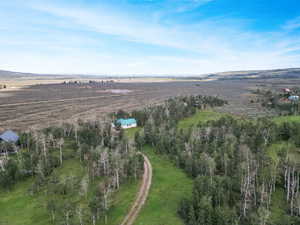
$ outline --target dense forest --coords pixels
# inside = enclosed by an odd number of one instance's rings
[[[178,212],[187,225],[222,225],[241,224],[245,225],[256,224],[300,224],[299,166],[298,155],[298,147],[300,147],[300,125],[288,123],[276,124],[269,119],[244,120],[230,116],[226,116],[216,121],[210,121],[206,123],[201,123],[194,127],[187,130],[177,129],[178,120],[208,106],[220,106],[226,103],[218,99],[210,99],[209,104],[197,104],[206,99],[188,98],[171,99],[163,106],[156,106],[146,110],[148,119],[144,123],[144,130],[136,134],[135,139],[136,145],[140,147],[145,144],[153,146],[157,153],[167,155],[178,166],[195,179],[193,199],[183,199]],[[284,204],[277,206],[284,212],[282,216],[271,215],[277,211],[272,209],[273,200],[278,193],[284,193],[285,197]]]

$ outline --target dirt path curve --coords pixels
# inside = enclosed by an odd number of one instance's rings
[[[129,212],[121,224],[122,225],[133,225],[133,224],[146,200],[148,196],[152,180],[152,168],[151,164],[149,160],[145,155],[141,153],[143,155],[144,159],[144,173],[142,183],[138,194],[134,203],[131,208]]]

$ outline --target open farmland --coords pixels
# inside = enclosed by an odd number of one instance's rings
[[[62,84],[63,80],[60,79],[54,83],[51,79],[47,85],[46,81],[40,83],[23,87],[19,89],[2,90],[0,93],[0,129],[12,128],[17,130],[29,128],[31,126],[47,126],[54,123],[75,119],[93,119],[99,117],[104,117],[107,113],[115,111],[119,109],[130,110],[143,107],[150,104],[157,104],[170,97],[181,95],[201,94],[206,95],[218,96],[229,101],[229,105],[222,108],[222,112],[228,112],[243,115],[266,115],[266,111],[258,103],[250,103],[250,100],[256,97],[250,92],[260,86],[279,87],[282,81],[254,80],[237,80],[207,81],[183,80],[165,79],[163,83],[161,78],[141,79],[135,79],[117,80],[108,87],[96,87],[69,85]]]
[[[21,129],[33,125],[47,125],[54,122],[80,118],[84,119],[88,118],[101,117],[106,113],[115,111],[119,109],[124,109],[129,110],[147,105],[147,104],[156,103],[175,95],[197,93],[200,89],[191,83],[171,82],[173,83],[115,83],[111,88],[82,88],[58,84],[45,84],[30,86],[19,90],[6,92],[2,91],[0,96],[0,127],[4,128],[8,127],[17,129]]]
[[[73,119],[82,118],[82,119],[100,117],[107,113],[122,109],[130,110],[154,103],[158,103],[172,96],[181,95],[197,94],[201,93],[210,95],[213,94],[218,95],[225,94],[219,92],[214,83],[201,83],[201,86],[196,86],[196,82],[170,82],[154,83],[115,83],[110,89],[92,88],[86,88],[70,87],[60,84],[45,84],[30,86],[19,90],[6,92],[2,91],[0,96],[0,127],[5,128],[23,129],[33,125],[47,125],[51,123]]]

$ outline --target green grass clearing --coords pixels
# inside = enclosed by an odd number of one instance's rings
[[[276,117],[272,120],[278,124],[284,123],[285,122],[296,123],[300,123],[300,116],[279,116],[281,117]]]
[[[179,129],[187,129],[191,127],[196,126],[199,122],[204,123],[211,120],[217,120],[221,118],[224,114],[212,111],[197,111],[196,114],[183,120],[179,121],[178,126]]]
[[[181,199],[191,196],[192,192],[193,184],[193,180],[187,177],[187,175],[181,170],[177,168],[166,158],[160,155],[155,154],[152,148],[148,147],[144,147],[144,151],[149,158],[153,168],[153,172],[152,185],[150,191],[149,196],[145,205],[137,219],[134,225],[183,225],[183,221],[179,217],[177,214],[177,210],[179,206]]]
[[[140,185],[140,181],[136,181],[132,180],[132,181],[127,183],[127,184],[122,185],[120,189],[114,195],[111,209],[109,210],[107,223],[106,225],[119,225],[125,217],[129,211],[135,199],[139,189]],[[99,221],[101,222],[97,223],[99,225],[105,225],[104,221]]]
[[[135,133],[140,131],[141,130],[143,129],[140,127],[134,127],[136,128],[132,128],[126,129],[125,128],[124,133],[129,139],[133,139],[135,135]]]
[[[274,162],[277,164],[279,163],[279,158],[278,154],[287,152],[287,156],[289,161],[295,164],[299,164],[300,166],[300,150],[294,144],[286,142],[281,142],[273,144],[267,149],[267,152],[269,156],[272,160]]]

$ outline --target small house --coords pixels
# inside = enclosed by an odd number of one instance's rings
[[[14,132],[10,130],[6,131],[0,135],[0,143],[1,141],[5,142],[12,143],[17,143],[19,139],[19,136]]]
[[[125,129],[130,128],[137,127],[137,123],[136,119],[132,118],[127,118],[129,119],[120,119],[116,120],[116,124],[120,125],[121,127],[121,128]]]

